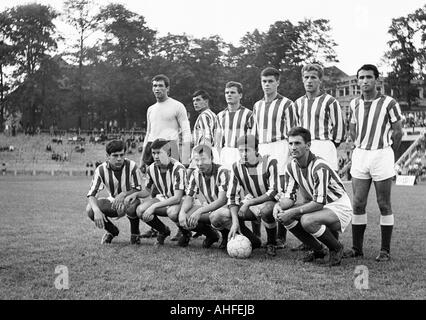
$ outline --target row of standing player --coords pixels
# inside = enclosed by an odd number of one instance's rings
[[[219,113],[216,120],[209,117],[215,115],[206,107],[198,109],[201,113],[194,128],[194,141],[199,142],[197,136],[203,129],[207,132],[201,135],[205,144],[207,137],[219,149],[220,157],[224,164],[234,161],[238,155],[236,144],[239,137],[246,135],[249,129],[258,137],[260,154],[268,154],[282,162],[278,166],[281,179],[287,157],[288,143],[288,131],[292,126],[292,119],[297,119],[296,123],[308,129],[312,136],[311,150],[328,161],[333,169],[337,168],[336,146],[344,137],[343,117],[337,101],[329,95],[320,92],[320,86],[323,74],[321,67],[317,65],[306,65],[301,72],[307,94],[293,102],[278,94],[279,72],[271,67],[262,71],[261,81],[265,96],[255,104],[252,112],[240,105],[242,94],[242,87],[239,83],[231,82],[226,85],[225,96],[228,106],[225,110]],[[398,104],[391,98],[377,93],[375,83],[378,77],[378,69],[371,65],[365,65],[356,72],[363,95],[351,102],[351,134],[356,146],[354,154],[352,171],[354,192],[354,218],[352,222],[353,240],[353,247],[346,256],[362,256],[362,239],[366,224],[365,208],[368,191],[372,180],[375,184],[381,214],[382,244],[378,260],[389,260],[390,240],[393,223],[393,216],[390,206],[390,187],[393,170],[389,164],[394,162],[392,149],[398,148],[400,137],[400,112]],[[177,141],[179,129],[183,135],[183,146],[189,146],[190,133],[184,106],[168,96],[169,84],[167,77],[161,75],[153,78],[153,92],[157,99],[157,103],[150,107],[147,112],[148,130],[144,144],[144,151],[140,166],[143,167],[151,155],[150,146],[155,138],[162,138],[169,141]],[[194,105],[196,109],[200,102],[208,100],[201,93],[194,95]],[[310,213],[312,209],[301,206],[303,213]],[[218,140],[214,129],[220,134]],[[183,159],[183,163],[189,163],[188,159]],[[181,152],[187,156],[190,152]],[[177,142],[174,149],[177,150]],[[322,153],[327,150],[327,154]]]

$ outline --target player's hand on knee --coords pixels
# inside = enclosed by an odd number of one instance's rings
[[[198,225],[198,222],[201,215],[199,212],[195,211],[188,219],[188,223],[189,227],[193,229],[194,228]]]
[[[151,207],[147,209],[142,213],[142,220],[147,221],[151,221],[153,219],[154,215],[154,211]]]
[[[134,193],[135,194],[132,194],[128,196],[124,199],[124,203],[125,205],[129,205],[135,201],[137,197],[138,196]]]
[[[189,228],[187,221],[186,214],[185,215],[183,214],[179,214],[178,221],[179,221],[179,225],[184,228],[187,229]]]
[[[99,210],[94,210],[94,220],[95,226],[99,228],[104,229],[104,222],[106,222],[107,221],[105,215]]]

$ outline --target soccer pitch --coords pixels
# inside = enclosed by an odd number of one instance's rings
[[[167,238],[164,247],[157,248],[153,246],[155,239],[143,239],[140,246],[129,245],[129,225],[126,217],[116,221],[121,233],[109,246],[99,245],[103,231],[96,229],[84,212],[87,201],[85,196],[90,183],[90,177],[64,177],[0,176],[0,288],[0,299],[156,299],[167,300],[218,299],[222,300],[245,299],[264,299],[277,300],[302,299],[426,299],[426,274],[424,270],[426,263],[426,213],[425,204],[426,184],[409,187],[393,186],[392,199],[395,222],[391,251],[393,260],[387,263],[377,263],[374,259],[380,249],[380,236],[379,215],[373,186],[370,191],[368,203],[368,222],[364,247],[365,259],[344,259],[340,267],[300,262],[302,252],[292,252],[288,249],[278,250],[275,258],[266,257],[264,249],[254,250],[250,258],[245,260],[233,259],[217,248],[217,242],[211,249],[202,249],[201,244],[203,237],[191,240],[189,247],[181,248]],[[351,247],[351,227],[340,237],[345,247]],[[289,233],[288,242],[290,247],[298,245],[298,241]],[[167,220],[162,218],[172,229],[173,235],[177,228]],[[68,284],[58,278],[64,276],[66,271]],[[141,231],[147,230],[147,226],[141,222]],[[352,196],[351,185],[347,184],[348,193]],[[360,289],[360,274],[364,278]],[[261,235],[265,237],[264,228]]]

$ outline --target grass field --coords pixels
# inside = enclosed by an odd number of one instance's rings
[[[392,246],[393,260],[389,263],[378,263],[374,261],[380,245],[379,216],[373,188],[370,192],[368,210],[369,215],[366,235],[364,259],[344,260],[340,267],[330,268],[326,265],[304,264],[298,260],[303,253],[292,252],[288,249],[280,250],[275,258],[266,257],[263,250],[255,250],[248,260],[235,260],[215,247],[207,250],[201,248],[201,238],[192,240],[188,248],[181,248],[167,239],[164,247],[158,248],[153,247],[154,239],[144,240],[140,246],[129,246],[129,226],[126,218],[116,221],[121,233],[110,246],[100,246],[101,230],[96,229],[84,213],[85,197],[90,181],[88,177],[23,177],[0,176],[0,299],[225,299],[391,299],[426,299],[426,276],[424,270],[426,263],[426,212],[425,205],[426,185],[410,187],[393,186],[392,195],[396,223]],[[369,290],[361,290],[354,288],[355,268],[359,265],[367,266],[369,273]],[[69,273],[69,290],[59,290],[55,288],[55,268],[60,265],[67,266]],[[351,243],[350,226],[342,237],[343,244],[348,248]],[[288,241],[291,247],[299,243],[290,234]],[[141,223],[141,230],[146,230],[147,226]]]

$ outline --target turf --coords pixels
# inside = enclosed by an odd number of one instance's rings
[[[167,238],[164,247],[159,248],[153,247],[154,239],[144,239],[139,246],[129,246],[129,226],[126,218],[115,221],[121,232],[109,247],[100,245],[102,231],[95,228],[84,212],[90,179],[85,177],[23,177],[0,176],[0,299],[202,299],[378,299],[426,299],[425,256],[426,231],[425,184],[411,187],[394,186],[392,192],[394,210],[396,223],[392,245],[393,260],[388,263],[378,263],[374,261],[380,245],[379,214],[375,201],[374,188],[370,191],[368,209],[368,225],[366,233],[364,259],[344,260],[341,266],[332,268],[319,264],[306,264],[299,261],[302,253],[292,252],[288,249],[279,250],[275,258],[266,257],[262,249],[255,250],[250,258],[245,260],[233,259],[215,246],[207,250],[201,247],[202,238],[192,239],[188,248],[181,248]],[[59,290],[55,288],[55,268],[60,265],[67,266],[69,273],[69,290]],[[355,289],[355,268],[359,265],[367,266],[369,273],[369,290]],[[351,246],[350,226],[341,239],[346,248]],[[299,243],[289,234],[288,245],[295,246]],[[141,223],[141,231],[147,230],[147,226]],[[168,222],[173,229],[172,233],[176,232],[176,227]],[[352,189],[347,185],[350,196]]]

